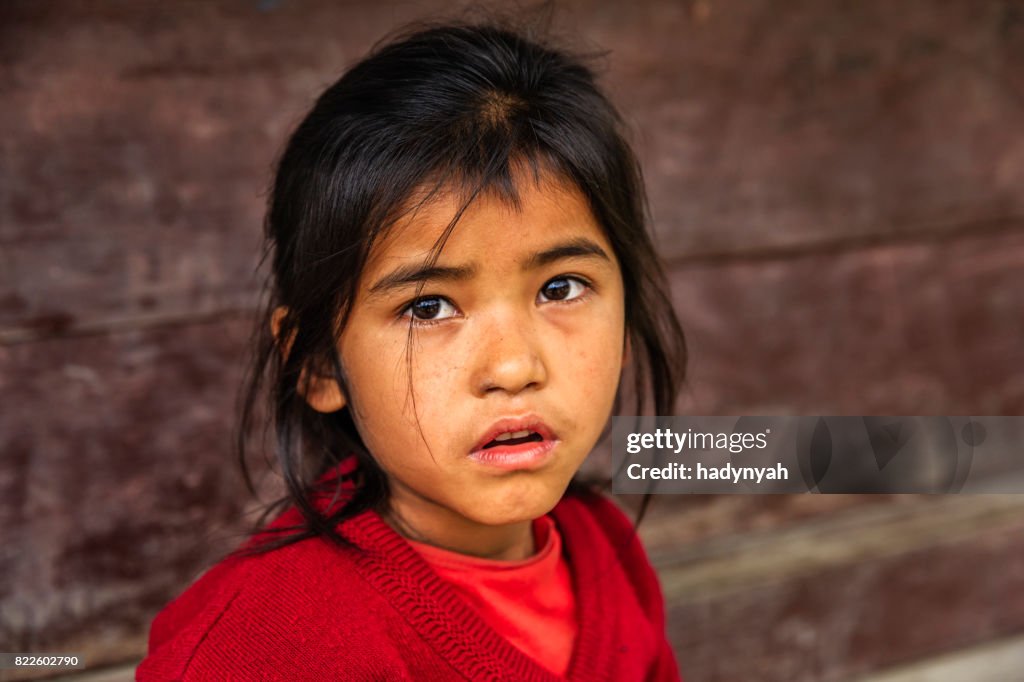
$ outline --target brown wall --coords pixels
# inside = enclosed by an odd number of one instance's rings
[[[259,284],[255,269],[269,168],[286,135],[321,89],[389,29],[447,6],[441,2],[258,1],[157,3],[6,0],[0,6],[0,420],[0,651],[82,651],[94,666],[141,656],[151,616],[233,541],[246,503],[230,452],[233,407]],[[604,82],[632,125],[647,177],[656,233],[691,347],[690,385],[678,409],[699,414],[1024,414],[1024,1],[705,0],[610,3],[557,2],[556,24],[584,46],[610,50]],[[1019,509],[1011,503],[930,502],[914,498],[710,498],[664,499],[646,532],[666,584],[679,658],[688,680],[836,680],[1024,630],[1024,547]],[[831,563],[814,563],[814,547],[828,545],[830,523],[860,539]],[[997,582],[1002,598],[976,587]]]

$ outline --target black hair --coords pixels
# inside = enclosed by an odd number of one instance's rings
[[[415,197],[451,187],[464,193],[464,207],[482,192],[495,192],[514,205],[518,201],[514,177],[523,163],[537,173],[552,173],[579,189],[615,252],[624,282],[626,334],[631,346],[636,414],[643,414],[649,396],[656,414],[671,414],[685,372],[686,346],[668,295],[668,287],[646,227],[647,207],[639,164],[624,136],[624,124],[583,59],[499,25],[462,23],[416,28],[379,46],[325,90],[291,136],[278,163],[264,227],[272,267],[265,309],[259,324],[249,381],[244,392],[238,439],[239,456],[248,486],[253,489],[246,455],[265,388],[276,436],[275,451],[288,494],[266,509],[260,524],[271,511],[292,502],[305,522],[275,543],[260,545],[258,551],[317,536],[346,545],[334,530],[338,523],[368,509],[381,509],[388,497],[388,480],[360,438],[349,405],[335,413],[318,413],[305,402],[303,382],[315,374],[332,377],[351,401],[337,347],[369,252]],[[316,478],[351,454],[358,459],[358,484],[347,503],[327,516],[312,502]],[[435,256],[457,220],[458,214],[435,248]],[[277,332],[271,333],[271,318],[277,314]]]

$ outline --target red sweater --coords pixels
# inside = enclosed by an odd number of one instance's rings
[[[611,503],[598,495],[565,496],[551,513],[562,535],[576,594],[579,630],[567,678],[556,677],[495,632],[419,554],[374,512],[365,512],[340,524],[337,530],[363,551],[341,549],[317,537],[252,557],[231,556],[211,568],[155,618],[150,633],[149,652],[136,671],[137,680],[432,680],[587,681],[679,681],[674,655],[665,637],[664,606],[658,582],[628,519]],[[298,511],[289,509],[272,526],[298,524]]]

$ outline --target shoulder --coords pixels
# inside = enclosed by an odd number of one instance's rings
[[[316,677],[317,661],[343,662],[369,643],[376,648],[387,647],[390,609],[354,570],[353,553],[317,537],[263,553],[244,557],[232,555],[212,567],[159,613],[151,625],[148,653],[136,672],[138,680],[226,678],[244,672],[249,677]],[[383,650],[375,665],[388,658]],[[363,654],[355,665],[368,661]]]
[[[156,616],[150,628],[148,653],[137,670],[137,679],[183,679],[189,665],[206,636],[230,608],[246,584],[246,579],[257,562],[228,558],[209,569]]]

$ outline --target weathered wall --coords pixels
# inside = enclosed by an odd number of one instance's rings
[[[321,89],[389,29],[444,7],[442,2],[238,1],[210,3],[7,1],[0,5],[0,377],[0,651],[83,651],[94,665],[132,660],[142,653],[150,617],[233,540],[245,502],[230,452],[233,406],[259,283],[254,272],[269,168],[287,133]],[[587,47],[608,48],[604,81],[632,125],[648,181],[656,233],[691,346],[691,381],[679,410],[707,414],[1024,414],[1024,30],[1024,1],[705,0],[604,3],[573,0],[558,4],[555,23]],[[1014,508],[954,507],[945,516],[906,498],[718,498],[666,500],[646,531],[670,589],[673,637],[689,681],[837,679],[1024,630],[1024,545]],[[814,529],[832,523],[862,534],[861,550],[816,565]],[[807,568],[776,561],[782,551],[807,558]],[[913,621],[930,623],[913,637],[897,637]],[[919,518],[934,519],[924,530],[898,530]],[[971,571],[1002,587],[979,589]],[[723,574],[738,576],[723,589],[715,580]],[[756,579],[763,565],[773,580]]]

